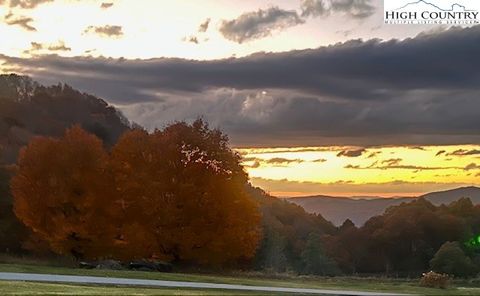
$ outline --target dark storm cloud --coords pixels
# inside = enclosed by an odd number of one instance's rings
[[[480,58],[480,26],[463,29],[457,28],[401,41],[352,41],[328,47],[279,53],[259,53],[247,57],[208,61],[160,58],[147,60],[134,60],[82,57],[66,58],[50,55],[28,59],[0,56],[5,66],[18,69],[45,83],[66,82],[82,90],[94,93],[119,106],[130,118],[151,128],[158,127],[175,120],[194,119],[200,116],[229,133],[233,142],[240,146],[274,146],[339,145],[367,147],[386,144],[407,145],[480,143],[480,99]]]
[[[281,53],[260,53],[245,57],[210,61],[198,61],[161,58],[146,60],[123,60],[81,57],[73,58],[62,58],[54,56],[46,56],[40,59],[23,61],[19,59],[5,57],[9,62],[31,66],[43,65],[50,68],[52,72],[76,69],[79,73],[95,70],[85,78],[100,81],[110,79],[121,80],[125,87],[142,89],[198,92],[212,88],[267,89],[271,88],[296,90],[313,95],[340,98],[351,101],[372,100],[387,100],[414,92],[419,96],[427,96],[434,91],[451,91],[480,90],[480,78],[478,52],[480,52],[480,26],[466,29],[453,29],[433,35],[425,35],[403,41],[394,40],[382,42],[378,40],[363,41],[352,41],[338,45],[309,50],[299,50]],[[430,104],[423,108],[436,108],[439,104]],[[372,108],[379,107],[371,103]]]
[[[101,36],[108,37],[118,37],[123,35],[122,26],[114,25],[106,25],[104,26],[90,26],[83,32],[86,33],[95,33]]]
[[[371,4],[372,0],[303,0],[301,7],[303,17],[307,17],[311,16],[315,17],[322,16],[327,16],[332,13],[342,13],[346,14],[351,17],[361,19],[366,18],[372,15],[375,11],[375,7]]]
[[[446,151],[445,150],[441,150],[437,152],[435,156],[439,156],[446,153]]]
[[[241,15],[237,18],[232,20],[225,20],[221,23],[220,30],[221,34],[227,39],[238,43],[266,37],[271,35],[275,31],[280,31],[299,24],[304,23],[304,21],[295,11],[289,10],[284,10],[277,7],[272,7],[265,10],[259,9],[258,11],[245,13]]]

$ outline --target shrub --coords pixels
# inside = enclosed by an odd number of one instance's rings
[[[427,273],[423,273],[420,283],[421,286],[432,288],[437,288],[444,289],[448,287],[450,283],[450,279],[449,275],[445,274],[436,273],[436,272],[431,271]]]

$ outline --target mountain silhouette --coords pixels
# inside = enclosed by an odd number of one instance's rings
[[[464,10],[465,11],[472,11],[467,9],[465,9],[467,8],[463,5],[456,3],[452,4],[450,8],[451,9],[444,9],[430,2],[423,0],[419,0],[417,1],[408,3],[401,7],[396,9],[397,10],[401,10],[406,8],[409,6],[417,5],[422,3],[430,6],[442,11],[446,11],[447,12],[456,10],[453,8],[458,7]]]
[[[388,207],[411,201],[416,197],[380,198],[382,197],[353,198],[339,197],[319,195],[315,196],[288,198],[287,200],[303,207],[307,212],[320,214],[326,219],[338,226],[342,224],[348,218],[358,226],[363,225],[368,219],[374,216],[381,215]],[[418,197],[427,199],[435,205],[448,204],[463,197],[467,197],[471,199],[472,203],[476,204],[480,204],[480,187],[465,187],[444,191],[428,193]]]

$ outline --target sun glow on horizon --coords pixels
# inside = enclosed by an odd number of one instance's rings
[[[261,149],[237,149],[243,158],[243,163],[254,185],[260,186],[274,195],[286,197],[321,194],[339,196],[381,196],[385,197],[406,196],[416,196],[434,190],[441,190],[450,189],[460,186],[480,184],[480,150],[480,146],[472,145],[449,145],[451,146],[399,147],[376,147],[372,148],[350,147],[317,147]]]

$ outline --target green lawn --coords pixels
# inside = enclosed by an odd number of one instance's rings
[[[273,294],[265,293],[260,294],[252,292],[237,291],[215,290],[189,289],[146,288],[136,288],[114,287],[110,286],[106,287],[98,286],[88,286],[61,284],[38,283],[5,281],[0,281],[0,295],[93,295],[176,295],[260,295],[278,295],[278,293]]]
[[[360,278],[342,277],[328,278],[318,277],[284,276],[275,278],[256,273],[240,273],[227,276],[221,275],[192,274],[180,273],[139,272],[135,271],[89,270],[82,269],[21,264],[0,264],[0,272],[12,272],[45,273],[69,275],[81,275],[151,279],[235,284],[311,288],[368,291],[399,292],[426,295],[480,295],[480,287],[462,287],[456,286],[446,290],[432,289],[423,288],[418,286],[418,281],[380,278]],[[57,284],[47,284],[0,281],[0,295],[126,295],[230,295],[259,295],[254,293],[235,291],[231,292],[214,290],[179,289],[156,289],[90,286],[81,286]]]

